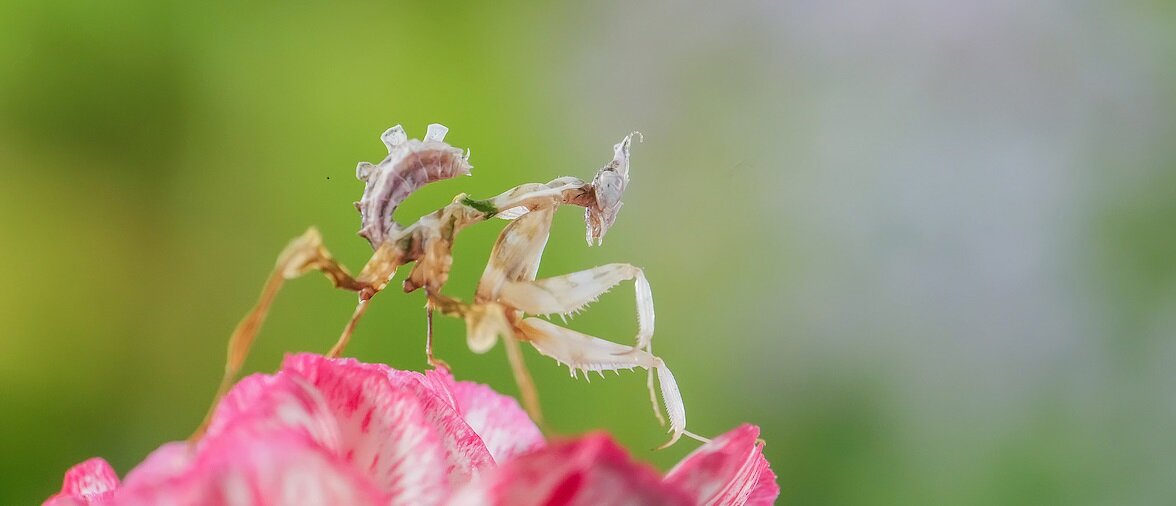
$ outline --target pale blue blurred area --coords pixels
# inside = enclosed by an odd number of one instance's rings
[[[4,2],[0,16],[0,223],[5,245],[0,255],[0,504],[25,504],[48,497],[69,465],[102,454],[123,474],[162,442],[183,438],[199,421],[219,377],[228,332],[251,305],[280,247],[310,225],[320,227],[332,252],[356,271],[371,249],[357,236],[355,162],[382,158],[379,132],[399,122],[415,137],[432,121],[450,126],[449,142],[472,150],[474,177],[440,183],[411,198],[397,215],[405,223],[446,203],[459,191],[487,197],[519,183],[593,174],[626,132],[640,130],[625,207],[601,248],[586,248],[580,212],[561,211],[539,275],[554,275],[621,260],[647,269],[659,315],[654,348],[679,378],[692,431],[714,436],[745,421],[760,425],[787,504],[1165,504],[1176,492],[1176,118],[1176,8],[1164,2],[897,2],[592,3],[538,6],[523,4]],[[665,469],[696,446],[688,441],[662,452],[647,451],[663,441],[638,372],[584,382],[527,349],[549,423],[561,434],[608,429],[640,459]],[[251,371],[272,371],[285,351],[326,351],[351,311],[354,298],[310,277],[290,283],[277,302],[249,363]],[[391,289],[374,300],[348,354],[402,368],[423,369],[423,297]],[[461,322],[439,319],[439,353],[462,378],[516,392],[501,347],[479,357],[467,351]],[[569,324],[579,330],[627,343],[636,331],[631,285],[622,285]],[[451,294],[469,298],[501,222],[470,228],[458,240]]]

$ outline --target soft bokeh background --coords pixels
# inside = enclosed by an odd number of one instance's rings
[[[362,191],[352,167],[384,156],[378,133],[398,122],[418,137],[430,121],[446,123],[453,145],[472,148],[476,176],[434,185],[412,198],[397,216],[407,222],[464,191],[484,197],[519,183],[593,174],[625,132],[641,129],[626,206],[602,248],[585,248],[579,211],[561,212],[540,274],[558,274],[618,260],[646,267],[658,302],[657,349],[680,379],[693,431],[714,435],[747,420],[761,425],[785,504],[1162,504],[1176,494],[1176,7],[1162,1],[814,2],[488,4],[286,3],[4,0],[0,20],[0,504],[33,504],[56,490],[67,466],[102,454],[123,474],[158,444],[185,437],[200,419],[220,373],[226,336],[254,299],[279,249],[309,225],[318,225],[340,260],[357,269],[369,253],[351,203]],[[647,450],[663,440],[647,403],[641,373],[584,383],[527,349],[547,415],[560,433],[608,429],[640,457],[664,469],[696,445],[688,441],[660,453]],[[287,350],[327,350],[351,310],[354,298],[315,276],[287,284],[248,364],[250,370],[273,371]],[[414,370],[424,367],[422,295],[390,291],[377,298],[348,352]],[[501,346],[481,357],[467,351],[460,322],[440,319],[438,352],[464,378],[515,392]],[[628,342],[636,328],[628,284],[573,321],[577,329]],[[470,228],[459,240],[451,293],[469,297],[502,222]]]

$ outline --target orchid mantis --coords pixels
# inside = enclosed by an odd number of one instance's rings
[[[400,266],[416,262],[402,283],[405,293],[424,288],[427,296],[426,359],[432,367],[448,367],[432,353],[432,319],[434,311],[465,320],[468,346],[476,353],[485,353],[502,339],[527,411],[538,421],[542,419],[536,390],[522,359],[519,341],[531,343],[540,353],[568,366],[572,374],[638,368],[648,369],[648,386],[655,415],[663,425],[667,423],[658,406],[654,375],[668,416],[669,447],[683,435],[706,441],[686,430],[685,410],[673,374],[650,349],[654,328],[654,309],[651,289],[642,270],[629,264],[614,263],[560,276],[535,279],[556,210],[563,204],[584,207],[587,244],[600,244],[622,205],[621,197],[629,181],[629,154],[636,131],[615,144],[613,157],[588,183],[573,177],[561,177],[547,183],[525,183],[491,198],[479,201],[461,193],[449,204],[405,227],[391,218],[398,205],[414,191],[431,182],[470,174],[469,154],[443,142],[448,128],[432,123],[423,140],[409,139],[399,124],[381,135],[389,155],[377,164],[361,162],[355,176],[366,184],[362,199],[354,204],[362,217],[359,235],[368,240],[375,252],[358,275],[351,275],[325,248],[320,234],[313,226],[283,249],[256,305],[247,313],[230,338],[224,374],[213,406],[234,383],[271,304],[284,281],[318,270],[338,288],[358,292],[357,306],[328,356],[340,356],[371,299],[388,285]],[[634,281],[639,330],[632,347],[583,334],[531,315],[567,315],[581,310],[610,288],[628,280]],[[452,262],[452,243],[463,228],[495,217],[511,221],[499,236],[472,300],[467,302],[443,293]],[[192,436],[198,439],[208,420]]]

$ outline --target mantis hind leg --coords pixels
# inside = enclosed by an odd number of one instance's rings
[[[539,401],[537,389],[526,365],[517,339],[512,336],[506,336],[503,340],[515,380],[519,388],[524,407],[535,423],[541,427],[545,425]]]
[[[366,285],[356,280],[339,264],[332,257],[322,244],[321,234],[313,227],[288,244],[279,256],[274,268],[264,286],[257,302],[239,323],[229,339],[224,371],[220,384],[205,418],[190,437],[189,441],[198,440],[204,433],[220,400],[234,384],[273,302],[285,281],[298,277],[312,270],[319,270],[338,288],[364,292]],[[361,298],[361,302],[336,347],[340,352],[356,321],[363,311],[366,300]]]
[[[347,345],[360,319],[366,310],[370,296],[361,291],[359,300],[353,313],[337,341],[325,356],[329,358],[336,358],[340,356]]]
[[[434,331],[433,322],[434,308],[431,297],[426,303],[426,346],[425,344],[426,357],[428,365],[435,368],[442,368],[446,370],[451,370],[448,364],[442,360],[434,356],[433,349],[433,337]]]

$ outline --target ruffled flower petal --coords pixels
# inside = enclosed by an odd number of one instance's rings
[[[311,382],[299,375],[283,371],[274,375],[254,374],[241,379],[226,395],[218,405],[200,446],[216,439],[221,432],[245,419],[249,419],[255,425],[252,430],[259,431],[266,427],[277,429],[293,429],[306,435],[328,450],[338,452],[341,446],[339,429],[335,415],[321,391]]]
[[[542,449],[519,456],[461,490],[450,499],[449,505],[590,505],[613,504],[640,505],[680,505],[691,504],[689,498],[672,486],[662,482],[657,472],[646,465],[634,461],[606,434],[594,434],[578,439],[556,443]]]
[[[337,454],[375,482],[378,487],[390,494],[397,504],[437,504],[448,494],[450,461],[443,440],[446,436],[435,426],[418,395],[389,381],[387,368],[362,365],[352,360],[329,360],[316,355],[303,354],[288,357],[281,373],[302,378],[321,394],[329,412],[333,414],[340,440]]]
[[[753,488],[745,504],[753,506],[769,506],[775,504],[780,494],[780,488],[777,482],[777,477],[765,460],[758,482]]]
[[[235,426],[203,446],[187,472],[161,481],[123,489],[116,497],[116,505],[140,506],[168,504],[183,505],[194,504],[256,506],[334,505],[343,504],[360,506],[388,504],[388,497],[343,459],[325,452],[303,432],[265,428],[263,438],[253,431],[256,427]]]
[[[773,504],[780,491],[775,478],[762,452],[762,444],[758,442],[759,428],[753,425],[745,424],[718,437],[694,451],[668,472],[664,481],[688,493],[696,504],[719,505]]]
[[[61,491],[45,502],[52,506],[231,504],[235,505],[518,504],[659,504],[771,505],[780,494],[776,479],[762,453],[758,427],[744,424],[694,451],[663,478],[650,467],[636,462],[607,435],[596,434],[547,446],[539,430],[514,400],[479,384],[456,381],[445,369],[422,374],[395,370],[383,365],[299,353],[288,357],[276,375],[252,375],[240,381],[218,405],[207,431],[198,443],[174,442],[159,447],[121,482],[105,460],[92,459],[69,469]]]
[[[515,456],[541,447],[545,442],[542,433],[514,398],[499,394],[487,386],[471,382],[458,382],[445,370],[431,370],[426,375],[427,380],[445,387],[453,398],[453,404],[463,419],[480,437],[495,461],[501,463]]]
[[[425,419],[432,428],[432,432],[444,452],[445,473],[451,483],[464,483],[484,469],[494,467],[494,461],[482,440],[457,412],[450,400],[436,392],[433,385],[426,384],[424,374],[398,371],[381,364],[365,364],[352,359],[329,359],[313,354],[290,355],[283,364],[283,372],[292,372],[306,378],[326,395],[334,409],[346,411],[366,396],[365,386],[373,388],[380,383],[389,389],[399,391],[419,402]],[[352,381],[351,388],[344,386],[346,381]],[[362,384],[354,380],[358,378],[365,378]]]
[[[74,466],[66,472],[61,491],[46,501],[44,505],[62,506],[104,504],[111,498],[114,492],[119,486],[119,479],[107,461],[101,458],[94,457]]]
[[[132,489],[142,485],[157,483],[180,476],[189,470],[196,455],[194,450],[187,442],[177,441],[164,444],[153,452],[142,462],[127,474],[123,483],[124,488]]]

